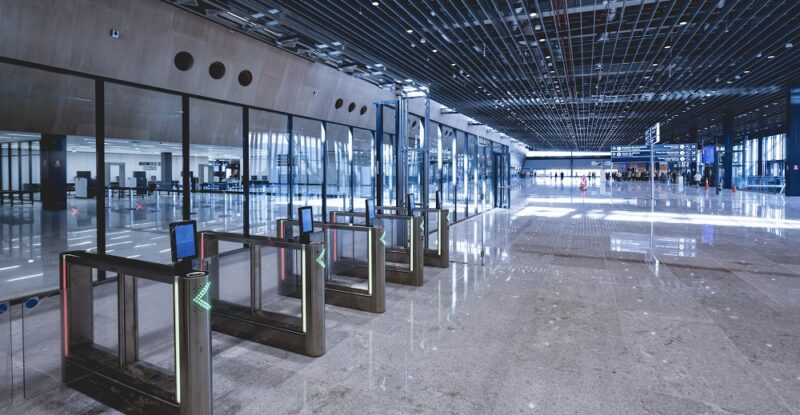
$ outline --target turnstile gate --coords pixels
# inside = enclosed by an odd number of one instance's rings
[[[329,304],[374,313],[383,313],[385,309],[385,286],[386,276],[384,232],[382,227],[372,227],[348,224],[314,222],[314,228],[320,231],[313,233],[312,238],[322,237],[325,248],[325,302]],[[278,237],[283,238],[291,238],[299,232],[297,220],[278,219]],[[285,261],[280,268],[281,273],[293,273],[293,265],[291,261]],[[280,281],[288,281],[285,277]],[[291,287],[286,291],[291,293]]]
[[[376,219],[383,221],[384,236],[380,240],[385,244],[386,282],[408,285],[419,286],[424,285],[423,273],[424,269],[423,262],[423,235],[422,218],[418,216],[392,215],[376,215]],[[365,212],[330,212],[331,223],[346,223],[356,218],[365,218]]]
[[[63,253],[60,258],[62,309],[62,379],[65,384],[109,406],[126,413],[141,414],[160,414],[203,415],[212,413],[211,348],[207,295],[209,284],[206,272],[193,272],[177,276],[172,266],[126,258],[76,251]],[[172,285],[172,305],[165,313],[172,313],[174,329],[174,371],[140,359],[139,351],[139,280]],[[94,270],[115,273],[117,286],[117,350],[98,344],[95,339]]]
[[[445,268],[449,268],[449,224],[450,218],[449,210],[445,209],[425,208],[414,208],[414,213],[419,213],[423,220],[424,265]],[[375,208],[379,212],[401,214],[409,209],[407,207],[379,206]]]
[[[211,328],[221,333],[317,358],[325,353],[324,288],[323,266],[324,248],[320,243],[302,244],[264,236],[244,236],[239,234],[215,232],[200,232],[200,262],[209,273],[209,278],[212,283],[210,292],[211,314]],[[278,294],[286,295],[299,299],[299,303],[280,302]],[[240,274],[248,276],[246,284],[237,284],[232,279]],[[227,252],[221,251],[220,244],[228,244],[235,247]],[[276,301],[268,303],[262,300],[271,293]],[[292,263],[291,273],[281,268]],[[248,257],[248,262],[236,256],[242,254]],[[274,283],[276,287],[270,288],[264,285]],[[282,291],[289,287],[289,293]]]

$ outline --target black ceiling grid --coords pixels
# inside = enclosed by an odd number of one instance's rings
[[[733,113],[735,135],[739,138],[777,133],[784,128],[786,84],[800,79],[800,1],[788,0],[429,0],[310,0],[306,1],[238,0],[163,0],[238,31],[301,56],[322,63],[385,88],[396,90],[428,87],[432,99],[537,149],[607,150],[612,145],[642,143],[644,130],[660,121],[664,141],[688,141],[691,128],[697,128],[699,136],[714,140],[721,134],[720,123],[726,113]]]

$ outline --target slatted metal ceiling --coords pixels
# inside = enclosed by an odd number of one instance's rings
[[[690,127],[696,125],[701,134],[713,135],[726,111],[734,112],[737,136],[769,133],[783,129],[785,84],[800,77],[800,0],[738,0],[691,1],[631,0],[625,1],[569,0],[540,1],[482,0],[275,1],[259,0],[165,0],[306,58],[317,60],[387,88],[401,89],[404,84],[428,86],[432,98],[535,148],[606,150],[612,145],[642,142],[645,128],[661,120],[665,140],[687,140]]]

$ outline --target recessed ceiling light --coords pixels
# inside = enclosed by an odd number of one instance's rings
[[[774,55],[770,55],[766,58],[768,59],[772,59],[776,57]]]
[[[667,45],[663,48],[665,49],[669,49],[672,47],[669,45]]]
[[[654,66],[654,67],[659,65],[657,64],[659,63],[653,63],[652,66]]]
[[[455,63],[450,63],[452,64],[449,66],[454,67],[457,65]]]
[[[751,72],[749,70],[745,70],[743,73],[747,74]]]
[[[546,55],[546,59],[551,59],[551,56],[548,55],[547,57]]]
[[[686,21],[682,21],[678,24],[682,26],[689,24],[688,23],[687,21]]]
[[[432,49],[433,54],[434,53],[437,53],[439,51],[436,49]]]
[[[373,1],[371,4],[374,6],[379,6],[379,2],[377,1]]]
[[[541,38],[540,37],[539,42],[544,42],[547,40],[545,38]]]
[[[537,13],[535,12],[533,12],[529,14],[530,15],[528,16],[532,18],[537,16]]]
[[[413,31],[412,29],[407,29],[406,32],[410,34],[414,32]]]

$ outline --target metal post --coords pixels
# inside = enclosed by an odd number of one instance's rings
[[[426,94],[425,101],[425,112],[423,126],[424,124],[424,133],[423,137],[424,141],[424,145],[422,149],[422,155],[423,167],[421,173],[421,198],[423,207],[429,207],[429,163],[430,159],[429,155],[430,143],[430,137],[431,137],[429,125],[430,117],[430,99]]]
[[[303,314],[303,328],[306,334],[306,353],[311,356],[320,356],[325,353],[326,348],[325,335],[325,283],[324,270],[315,260],[321,256],[324,246],[319,243],[311,243],[303,247],[302,266],[303,296],[302,300]]]
[[[138,359],[138,320],[137,281],[135,276],[118,274],[117,287],[118,295],[117,300],[118,304],[118,357],[120,367],[125,367],[130,364],[135,363]]]
[[[375,196],[376,200],[376,205],[383,205],[383,175],[384,177],[383,167],[383,103],[376,103],[376,127],[374,140],[376,152],[376,164],[377,162],[375,180],[376,192]]]
[[[209,280],[207,272],[192,272],[184,276],[176,276],[174,288],[175,321],[176,399],[180,406],[180,413],[187,415],[210,415],[213,411],[212,401],[213,397],[211,374],[211,336],[208,300],[207,296]]]
[[[17,146],[17,159],[18,181],[18,187],[20,203],[23,203],[24,197],[23,189],[22,170],[22,143],[18,141]]]
[[[182,148],[182,201],[182,216],[183,220],[189,220],[191,215],[191,185],[189,149],[190,145],[190,98],[186,95],[182,95],[182,134],[181,138]]]
[[[242,214],[243,220],[243,236],[250,236],[250,205],[249,201],[250,191],[250,174],[249,133],[250,129],[249,112],[249,107],[244,106],[242,109],[242,159],[240,169],[242,189],[242,198],[243,210]]]
[[[255,244],[250,244],[250,288],[251,308],[253,311],[261,309],[261,273],[262,275],[261,266],[261,245]]]
[[[34,201],[33,182],[33,176],[32,178],[33,170],[32,145],[32,141],[28,141],[28,180],[29,188],[31,191],[29,194],[29,199],[32,203]]]
[[[655,166],[654,161],[654,151],[655,153],[654,144],[654,140],[649,143],[650,147],[650,178],[651,196],[651,200],[654,205],[655,201],[654,190],[654,177],[655,173],[654,166]]]
[[[105,172],[105,84],[103,80],[97,79],[95,82],[95,116],[96,180],[96,207],[97,247],[96,252],[103,254],[106,252],[106,243],[107,217],[106,208],[111,206],[110,196],[106,207],[104,204],[105,200],[101,194],[105,186],[107,178]],[[105,280],[105,271],[99,273],[98,279]]]
[[[293,125],[293,116],[288,114],[287,121],[287,132],[289,140],[288,145],[287,177],[288,195],[288,218],[292,220],[294,213],[293,203],[294,183],[294,168],[295,164],[294,159],[294,148]]]

